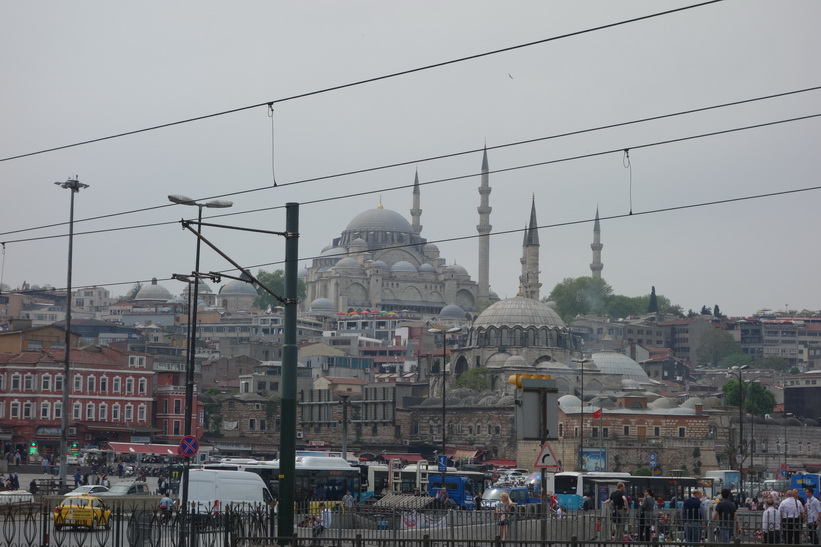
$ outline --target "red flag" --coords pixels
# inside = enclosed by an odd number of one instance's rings
[[[600,408],[593,413],[593,417],[596,418],[601,418],[602,414],[602,408]]]

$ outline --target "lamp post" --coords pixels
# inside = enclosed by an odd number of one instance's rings
[[[788,447],[787,434],[787,423],[788,419],[794,416],[793,413],[789,413],[785,412],[784,417],[784,465],[785,471],[787,468],[787,451]]]
[[[206,202],[198,202],[183,195],[168,195],[169,201],[180,205],[194,206],[198,207],[197,228],[197,239],[194,271],[192,273],[193,291],[189,286],[189,305],[190,313],[186,367],[184,436],[192,435],[193,392],[194,378],[197,312],[201,247],[201,241],[199,237],[201,230],[202,212],[203,208],[227,208],[233,205],[232,201],[220,200],[213,200]],[[181,516],[183,520],[180,525],[179,545],[184,547],[186,543],[185,526],[185,519],[187,511],[190,457],[186,457],[183,469],[180,508],[182,509]]]
[[[736,455],[739,473],[739,495],[742,495],[742,490],[744,482],[743,469],[744,450],[743,437],[743,413],[745,389],[742,377],[743,372],[749,368],[748,364],[740,366],[732,366],[727,373],[737,377],[739,393],[739,427],[737,451]]]
[[[63,182],[54,183],[62,188],[71,190],[67,271],[67,300],[65,322],[65,335],[64,366],[62,388],[61,429],[60,454],[60,488],[66,488],[68,439],[69,384],[71,339],[72,280],[73,258],[73,242],[74,208],[75,194],[90,185],[79,182],[76,174],[74,179],[70,178]]]
[[[453,334],[460,333],[462,329],[458,327],[448,329],[444,327],[432,325],[428,332],[434,334],[441,334],[443,337],[443,349],[441,367],[440,371],[441,373],[442,421],[442,430],[441,455],[444,459],[445,466],[442,469],[442,488],[446,488],[447,459],[446,452],[446,378],[445,361],[448,354],[448,334]]]
[[[580,392],[581,396],[580,401],[580,425],[579,434],[580,438],[579,441],[578,468],[583,472],[585,467],[583,458],[584,436],[583,430],[584,424],[584,367],[585,363],[592,362],[592,359],[584,358],[580,359],[573,359],[572,361],[579,364],[581,375],[581,379]]]
[[[345,394],[341,394],[338,396],[342,405],[342,456],[347,462],[348,456],[348,417],[349,395]]]

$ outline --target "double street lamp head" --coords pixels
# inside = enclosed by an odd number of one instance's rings
[[[177,204],[192,206],[212,208],[228,208],[232,206],[233,202],[226,200],[213,200],[206,202],[198,202],[184,195],[174,195],[168,195],[169,202],[170,201]]]

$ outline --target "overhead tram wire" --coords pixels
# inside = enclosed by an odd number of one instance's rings
[[[278,99],[181,120],[107,136],[8,157],[0,158],[0,162],[4,162],[110,140],[171,127],[231,114],[262,107],[270,108],[275,104],[291,101],[403,76],[521,49],[617,27],[706,6],[724,1],[722,0],[710,0],[700,3],[633,18],[539,40],[516,45],[410,69],[339,85]]]
[[[599,217],[600,221],[637,218],[637,217],[726,204],[761,199],[766,199],[794,194],[821,190],[821,185],[815,186],[724,199],[680,205],[629,213],[625,213]],[[590,223],[595,221],[595,217],[537,226],[536,229],[550,229]],[[464,235],[427,241],[436,244],[464,241],[478,238],[483,236],[478,234]],[[125,285],[132,285],[136,283],[147,283],[152,280],[139,280],[77,286],[77,290],[88,287],[109,287]],[[517,228],[493,232],[486,234],[491,237],[523,233],[528,228]],[[251,265],[244,268],[248,270],[284,264],[285,260]],[[414,246],[414,244],[396,244],[383,249],[399,249]],[[304,257],[300,257],[297,261],[306,261],[321,258],[320,254]],[[236,271],[235,268],[212,272],[221,275]],[[13,292],[20,294],[43,291],[30,290]],[[174,278],[152,278],[160,281],[169,281]],[[345,256],[353,253],[339,253],[339,256]],[[55,288],[55,291],[64,290]]]
[[[634,120],[578,130],[491,146],[486,150],[494,150],[512,147],[621,127],[686,115],[798,94],[821,90],[821,85],[808,88],[784,92],[758,97],[659,115]],[[290,186],[374,172],[388,169],[451,158],[482,152],[486,148],[444,154],[344,172],[243,190],[200,198],[204,200],[217,199],[272,189],[279,187]],[[74,220],[77,223],[98,220],[164,208],[173,206],[173,203],[154,206]],[[68,223],[61,222],[45,225],[2,232],[0,236],[61,226]],[[276,208],[256,209],[250,212],[268,211]],[[246,212],[238,211],[228,215],[244,214]],[[39,239],[34,238],[16,241],[27,241]],[[400,185],[397,189],[406,188]]]

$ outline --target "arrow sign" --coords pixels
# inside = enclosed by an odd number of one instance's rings
[[[534,467],[539,468],[558,468],[559,464],[549,443],[550,442],[545,442],[535,462]]]
[[[178,454],[183,457],[191,457],[197,454],[199,445],[196,437],[190,435],[183,437],[178,448]]]

